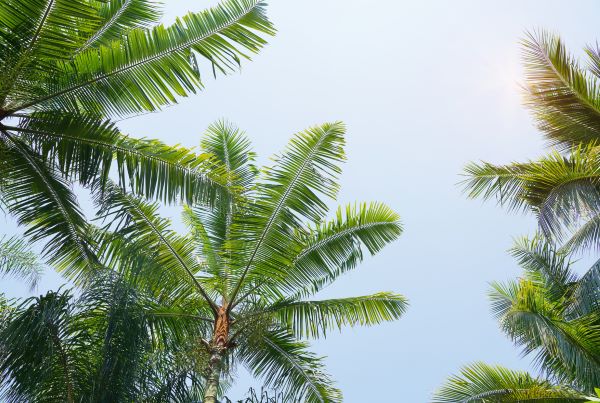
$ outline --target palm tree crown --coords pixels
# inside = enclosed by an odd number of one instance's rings
[[[115,267],[124,275],[136,273],[137,286],[150,290],[170,310],[162,313],[165,317],[186,318],[203,327],[203,338],[198,342],[210,357],[206,375],[205,402],[216,402],[220,380],[234,364],[240,363],[290,398],[310,402],[333,402],[341,400],[341,394],[323,370],[322,360],[307,350],[308,346],[301,338],[325,336],[327,332],[345,325],[371,325],[398,318],[406,309],[406,300],[399,295],[387,292],[357,297],[322,300],[306,300],[360,263],[366,250],[373,255],[403,232],[397,214],[382,203],[362,203],[338,208],[332,220],[326,220],[328,206],[323,196],[335,199],[338,189],[339,163],[344,160],[344,126],[340,123],[330,123],[308,129],[295,135],[271,167],[258,169],[252,165],[253,154],[246,136],[228,123],[220,122],[211,126],[202,142],[203,150],[214,154],[227,169],[227,185],[238,191],[221,195],[215,208],[198,203],[184,208],[183,219],[191,231],[184,237],[168,229],[168,221],[157,216],[156,206],[123,192],[116,186],[109,186],[97,199],[101,215],[108,220],[112,231],[98,231],[101,255],[108,267]]]

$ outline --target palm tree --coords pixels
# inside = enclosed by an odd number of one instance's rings
[[[451,378],[435,397],[434,402],[535,402],[585,402],[600,383],[600,260],[580,278],[574,273],[569,255],[563,251],[558,251],[540,236],[531,240],[521,239],[511,251],[525,271],[521,279],[504,284],[493,284],[491,295],[493,309],[499,320],[502,329],[517,345],[521,346],[524,354],[534,354],[535,362],[545,377],[537,379],[526,373],[479,363],[463,369],[461,376]]]
[[[466,169],[467,179],[465,183],[470,197],[496,198],[501,203],[513,209],[531,210],[537,217],[543,233],[570,249],[598,247],[600,239],[600,152],[600,49],[596,47],[587,47],[588,62],[586,68],[581,67],[577,60],[567,53],[561,38],[543,32],[530,36],[523,42],[526,77],[526,92],[527,106],[531,109],[539,127],[555,150],[539,160],[505,165],[496,165],[486,162],[469,164]]]
[[[526,94],[527,104],[553,149],[548,155],[536,161],[499,165],[485,162],[467,165],[465,183],[470,197],[496,198],[502,204],[517,210],[530,210],[537,216],[542,235],[530,240],[525,239],[518,241],[512,252],[526,272],[521,279],[505,284],[494,284],[491,296],[494,310],[505,333],[528,354],[533,354],[542,376],[537,378],[524,372],[478,363],[465,367],[460,375],[450,378],[434,397],[434,402],[586,402],[596,386],[600,385],[600,261],[583,276],[577,277],[571,269],[571,254],[576,251],[598,246],[600,239],[600,201],[599,184],[600,164],[598,142],[600,138],[600,95],[598,83],[600,70],[600,49],[590,47],[585,50],[590,61],[584,70],[567,52],[560,38],[544,32],[529,35],[523,43],[526,74]]]
[[[341,394],[324,371],[322,359],[310,352],[304,337],[323,337],[330,331],[346,325],[372,325],[399,318],[406,308],[406,300],[401,296],[388,292],[356,297],[317,300],[307,299],[332,283],[342,274],[356,267],[366,251],[374,255],[402,233],[398,215],[382,203],[360,203],[338,208],[333,218],[327,221],[328,203],[322,196],[335,199],[338,189],[339,164],[344,160],[344,126],[340,123],[330,123],[310,128],[295,135],[283,153],[275,157],[274,165],[260,170],[252,166],[253,154],[248,140],[242,132],[223,121],[211,126],[202,142],[203,150],[216,156],[227,169],[229,187],[237,189],[237,198],[224,193],[214,208],[198,203],[184,207],[183,219],[191,231],[184,237],[169,229],[169,221],[157,216],[157,206],[125,193],[117,186],[107,186],[103,193],[98,192],[99,214],[107,220],[110,230],[99,231],[100,256],[107,267],[117,268],[120,274],[137,272],[136,286],[152,291],[155,298],[170,309],[166,316],[187,317],[208,325],[199,344],[210,358],[205,374],[204,403],[216,402],[220,383],[235,365],[241,364],[292,401],[332,402],[341,401]]]
[[[202,88],[201,71],[212,66],[212,71],[230,72],[249,54],[258,52],[265,44],[264,36],[273,35],[274,29],[265,14],[265,4],[258,0],[225,0],[216,7],[197,13],[189,13],[170,26],[155,25],[161,14],[156,2],[143,0],[2,0],[0,9],[0,197],[20,223],[28,226],[27,235],[33,241],[44,239],[48,242],[45,251],[54,266],[78,278],[98,265],[92,245],[87,241],[88,226],[71,188],[73,181],[87,187],[97,179],[105,184],[111,170],[118,172],[118,184],[148,197],[171,201],[211,200],[225,187],[209,156],[196,154],[182,147],[169,147],[156,140],[136,140],[121,134],[115,124],[115,119],[156,110]]]
[[[147,294],[134,289],[119,276],[97,277],[89,288],[76,299],[69,291],[61,290],[25,300],[17,306],[4,306],[0,313],[3,320],[0,324],[0,399],[8,403],[30,401],[41,402],[105,402],[109,401],[170,402],[182,402],[200,401],[202,394],[201,373],[205,360],[187,340],[193,340],[195,329],[180,321],[175,327],[171,318],[168,327],[155,312],[160,311],[160,303]],[[186,338],[168,329],[186,329]]]

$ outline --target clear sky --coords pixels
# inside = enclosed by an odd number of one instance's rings
[[[410,310],[400,321],[373,328],[350,329],[314,343],[314,350],[327,357],[327,365],[348,401],[425,403],[450,373],[455,373],[462,365],[478,360],[519,368],[530,368],[530,359],[524,359],[499,330],[492,317],[486,294],[490,281],[514,278],[520,270],[506,253],[514,237],[532,233],[536,227],[531,217],[511,214],[492,204],[465,199],[458,184],[462,167],[469,161],[481,159],[501,163],[537,157],[544,152],[544,142],[522,105],[519,84],[521,77],[519,40],[527,29],[545,28],[560,33],[574,52],[597,40],[600,3],[592,0],[411,0],[358,1],[354,0],[271,1],[268,11],[279,32],[264,51],[244,66],[241,73],[208,81],[205,91],[161,112],[122,121],[119,126],[132,136],[156,137],[169,143],[196,146],[205,127],[223,116],[246,130],[263,162],[282,149],[292,133],[324,121],[343,120],[347,125],[347,161],[342,179],[341,204],[357,200],[383,200],[401,214],[406,229],[401,239],[326,290],[324,296],[351,296],[383,291],[395,291],[410,298]],[[215,1],[165,0],[166,22],[188,11],[200,10]],[[29,295],[16,281],[3,280],[2,290],[13,296]],[[239,396],[250,384],[261,385],[240,372],[240,384],[228,395]],[[49,273],[36,293],[59,286],[61,279]],[[14,231],[14,224],[5,218],[8,232]],[[165,214],[176,214],[174,209],[165,209]]]

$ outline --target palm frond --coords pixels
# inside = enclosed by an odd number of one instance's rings
[[[510,370],[500,366],[493,366],[482,363],[475,363],[462,369],[460,375],[453,376],[436,392],[432,401],[434,403],[575,403],[586,402],[587,398],[579,392],[568,387],[555,386],[546,380],[535,378],[526,372]]]
[[[524,179],[526,170],[523,164],[515,164],[499,166],[484,162],[479,164],[475,163],[470,163],[464,168],[464,172],[467,177],[463,182],[464,188],[470,198],[474,198],[481,197],[485,200],[496,197],[499,203],[503,205],[508,204],[511,208],[518,209],[523,208],[524,202],[522,195],[525,180]]]
[[[59,67],[60,74],[56,74],[39,83],[38,96],[28,101],[18,103],[9,109],[9,113],[28,109],[61,110],[72,111],[82,109],[93,112],[117,115],[127,115],[144,111],[152,111],[164,105],[176,102],[176,96],[185,96],[202,87],[195,55],[199,55],[212,64],[213,68],[225,72],[233,70],[240,62],[240,58],[248,58],[244,51],[257,53],[266,43],[260,34],[271,35],[274,31],[264,12],[264,3],[257,0],[226,0],[217,6],[199,13],[190,13],[177,21],[170,27],[158,26],[150,30],[136,29],[132,30],[120,40],[110,42],[97,49],[88,49],[71,60],[61,63]]]
[[[130,189],[135,193],[169,202],[180,200],[191,202],[213,203],[220,193],[227,193],[225,171],[218,166],[209,154],[198,155],[183,147],[171,147],[157,140],[136,139],[122,135],[118,129],[109,121],[86,115],[52,112],[54,113],[35,113],[22,119],[18,127],[7,127],[6,129],[18,133],[38,152],[50,163],[56,161],[62,173],[70,179],[79,181],[82,185],[88,185],[100,178],[102,183],[106,181],[113,165],[117,166],[118,176],[121,187]]]
[[[341,392],[333,386],[333,383],[327,374],[323,372],[322,359],[307,351],[307,343],[299,341],[284,331],[270,331],[255,336],[240,349],[240,357],[254,375],[265,380],[267,386],[275,388],[286,396],[288,401],[300,401],[311,403],[342,402]]]
[[[13,237],[4,237],[0,238],[0,275],[6,275],[21,278],[28,282],[31,290],[35,289],[43,272],[44,267],[42,263],[39,259],[36,253],[32,251],[30,245],[23,239],[14,235]]]
[[[276,278],[271,279],[271,283],[300,296],[312,295],[335,280],[340,275],[355,268],[363,258],[363,248],[373,255],[377,254],[384,246],[398,238],[402,233],[402,226],[398,214],[383,203],[371,203],[349,204],[344,207],[340,206],[336,212],[335,218],[311,228],[302,241],[300,247],[291,259],[292,263],[280,280]]]
[[[256,168],[253,164],[255,158],[255,154],[251,149],[251,144],[245,133],[231,123],[225,120],[219,120],[208,127],[201,142],[201,147],[204,152],[214,155],[218,161],[222,164],[230,174],[230,186],[246,189],[250,188],[256,176]]]
[[[547,295],[556,301],[564,297],[569,290],[570,285],[576,281],[577,279],[571,268],[571,262],[568,255],[563,251],[558,251],[555,247],[539,235],[531,239],[523,238],[517,239],[514,246],[510,250],[511,255],[516,259],[520,266],[526,270],[529,275],[528,279],[535,278],[540,278],[544,286],[548,291]]]
[[[52,170],[30,147],[19,139],[3,132],[3,137],[10,146],[5,155],[10,165],[3,173],[9,184],[4,190],[4,197],[8,204],[9,211],[16,216],[20,224],[30,226],[24,234],[34,242],[42,239],[46,241],[43,251],[49,262],[75,280],[84,280],[98,268],[95,254],[86,237],[88,225],[68,184],[60,177],[60,173]]]
[[[408,303],[404,297],[393,293],[381,292],[372,295],[315,301],[297,301],[289,300],[276,302],[270,306],[264,314],[272,316],[280,323],[291,330],[294,335],[299,338],[310,337],[314,338],[326,337],[327,332],[333,329],[341,330],[343,326],[370,326],[399,319],[406,310]]]
[[[568,148],[574,145],[585,144],[595,144],[600,138],[600,89],[597,78],[587,73],[566,50],[562,41],[559,37],[543,31],[536,34],[530,34],[523,42],[523,54],[526,76],[527,104],[532,110],[539,123],[539,127],[553,144]]]
[[[200,264],[193,258],[194,244],[189,239],[179,236],[169,229],[170,224],[168,220],[162,219],[157,215],[157,205],[148,203],[138,199],[131,195],[124,192],[116,186],[109,184],[105,191],[97,194],[96,203],[100,208],[99,216],[105,219],[111,218],[109,223],[116,223],[121,234],[127,237],[140,248],[153,250],[155,254],[154,258],[157,265],[161,270],[156,274],[161,276],[163,272],[176,274],[181,280],[185,280],[189,287],[195,288],[215,312],[216,305],[203,285],[199,277],[201,269]]]
[[[315,222],[320,222],[327,210],[327,205],[319,196],[319,194],[334,198],[339,186],[336,181],[340,171],[338,164],[346,158],[343,149],[345,128],[341,122],[325,124],[308,129],[295,135],[289,143],[285,152],[276,160],[276,164],[267,170],[265,176],[266,181],[257,192],[256,200],[251,204],[250,210],[244,217],[244,221],[238,225],[242,233],[231,235],[235,238],[250,241],[250,252],[241,256],[239,278],[230,298],[233,302],[248,275],[261,270],[261,277],[281,274],[282,265],[281,258],[287,255],[286,247],[290,242],[290,229],[298,226],[298,220],[305,219]]]
[[[556,151],[539,160],[526,163],[503,166],[496,166],[486,163],[480,165],[472,164],[465,169],[470,178],[465,181],[466,188],[470,190],[470,196],[489,198],[495,195],[501,204],[505,204],[514,209],[529,209],[537,215],[540,227],[546,236],[563,241],[586,221],[600,210],[600,195],[598,184],[600,169],[598,150],[594,146],[573,148],[569,157],[564,157]]]
[[[574,284],[571,297],[567,310],[567,314],[576,317],[582,317],[597,314],[600,312],[600,261],[596,261],[594,265]]]
[[[58,401],[75,402],[76,395],[88,386],[78,381],[86,378],[84,374],[89,374],[88,356],[77,353],[83,351],[82,340],[70,326],[72,314],[69,294],[65,292],[57,293],[51,292],[46,295],[24,301],[11,316],[8,324],[3,328],[0,336],[2,356],[0,360],[0,370],[2,399],[8,401]]]
[[[75,55],[91,47],[98,47],[119,39],[132,29],[141,28],[148,28],[150,25],[158,22],[162,13],[160,12],[159,4],[153,1],[143,0],[112,0],[108,1],[94,0],[95,5],[98,11],[102,23],[93,33],[90,37],[86,39],[84,44],[78,48]]]
[[[597,323],[595,315],[568,319],[565,315],[565,305],[548,299],[545,288],[526,280],[504,286],[494,284],[491,295],[494,310],[499,319],[502,328],[517,345],[522,346],[524,354],[535,353],[538,365],[553,376],[566,382],[576,383],[585,391],[591,391],[600,380],[600,327]]]

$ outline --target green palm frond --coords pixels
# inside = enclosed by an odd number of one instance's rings
[[[101,20],[101,24],[90,37],[86,39],[84,44],[77,49],[76,54],[77,54],[91,47],[97,47],[108,44],[112,41],[119,39],[129,31],[138,28],[148,28],[150,25],[158,22],[162,13],[159,11],[160,4],[152,1],[144,0],[116,0],[106,1],[96,0],[92,2],[98,10],[98,13]]]
[[[295,135],[282,155],[277,158],[276,165],[266,170],[265,181],[258,190],[256,197],[238,230],[242,234],[233,234],[232,237],[249,241],[251,246],[249,254],[240,256],[240,269],[239,279],[229,299],[234,301],[248,274],[251,280],[257,274],[262,277],[282,274],[281,256],[286,256],[286,249],[290,242],[290,229],[299,226],[298,220],[304,218],[314,222],[320,222],[327,210],[327,204],[319,197],[319,193],[334,199],[339,186],[336,181],[341,170],[337,164],[345,159],[343,134],[346,130],[342,123],[338,122],[311,128]]]
[[[278,331],[270,331],[255,336],[240,350],[239,355],[254,375],[265,380],[267,386],[275,388],[293,401],[297,400],[311,403],[342,402],[341,392],[333,386],[333,382],[327,374],[323,372],[322,359],[307,351],[308,344],[297,340],[286,332]]]
[[[201,147],[204,152],[214,155],[218,161],[222,164],[230,175],[230,186],[239,187],[245,189],[250,188],[256,176],[256,169],[253,164],[255,158],[255,154],[251,149],[251,145],[250,141],[244,132],[231,123],[225,120],[219,120],[208,127],[201,142]]]
[[[199,13],[189,13],[168,27],[160,25],[150,30],[136,29],[130,31],[120,40],[110,42],[96,49],[92,48],[77,55],[74,59],[60,63],[58,69],[60,73],[40,83],[37,91],[40,95],[24,102],[14,102],[8,109],[9,113],[32,109],[52,110],[56,109],[76,110],[83,106],[87,111],[118,115],[127,115],[156,109],[162,106],[176,102],[176,96],[185,96],[202,87],[195,54],[210,62],[214,69],[225,72],[233,70],[243,58],[248,58],[247,52],[256,53],[267,43],[259,34],[273,34],[273,29],[264,12],[264,3],[256,0],[226,0],[215,7]]]
[[[600,245],[600,215],[590,211],[588,215],[589,217],[575,230],[573,232],[568,240],[563,246],[563,250],[574,251],[593,250],[598,249],[598,245]]]
[[[4,275],[22,278],[28,282],[31,290],[35,289],[42,274],[44,266],[38,257],[36,253],[32,251],[30,245],[20,237],[14,236],[12,237],[0,237],[0,275]]]
[[[142,201],[114,186],[109,186],[107,190],[97,195],[96,204],[100,207],[99,214],[105,220],[110,218],[112,224],[118,223],[118,231],[143,250],[152,250],[154,254],[153,258],[158,266],[163,268],[155,274],[161,277],[164,272],[169,273],[179,279],[190,288],[195,289],[215,311],[216,306],[205,287],[201,283],[202,279],[198,277],[201,273],[201,266],[194,258],[194,243],[184,237],[180,237],[170,229],[170,222],[157,216],[157,205]]]
[[[183,147],[171,147],[157,140],[136,139],[122,135],[118,129],[111,122],[94,117],[76,114],[46,113],[35,113],[22,119],[18,127],[5,126],[5,129],[20,135],[37,152],[49,163],[56,162],[63,175],[84,185],[89,185],[99,177],[103,183],[107,180],[112,166],[116,164],[120,186],[129,188],[135,193],[169,202],[180,200],[208,203],[213,202],[220,192],[227,193],[225,171],[218,166],[209,154],[198,155]]]
[[[402,232],[402,226],[398,214],[382,203],[360,203],[337,208],[335,218],[311,228],[301,243],[300,247],[291,259],[292,263],[280,281],[271,279],[278,286],[300,295],[312,295],[335,280],[338,276],[356,267],[363,257],[363,248],[373,255],[380,251],[384,246],[398,238]]]
[[[497,166],[487,163],[468,165],[465,171],[468,178],[464,183],[470,197],[482,197],[486,199],[495,196],[499,202],[515,209],[529,209],[536,214],[541,229],[545,235],[563,241],[600,210],[600,194],[598,184],[600,177],[600,168],[598,150],[594,146],[574,148],[568,158],[554,152],[537,161],[503,166]],[[587,239],[585,235],[580,233],[577,237]]]
[[[598,314],[600,311],[600,261],[596,261],[594,265],[574,284],[571,298],[571,302],[568,307],[568,313],[576,317]]]
[[[587,398],[582,394],[570,388],[552,385],[549,381],[536,378],[525,372],[511,370],[498,366],[493,366],[482,363],[475,363],[462,369],[460,374],[452,377],[436,392],[432,402],[437,403],[573,403],[586,402]]]
[[[564,303],[549,300],[544,287],[527,280],[522,280],[518,283],[512,283],[506,286],[495,284],[491,295],[494,310],[499,319],[502,328],[516,344],[522,347],[525,354],[535,353],[538,365],[559,379],[577,384],[588,391],[600,382],[600,326],[595,315],[569,319],[566,315]]]
[[[548,292],[547,295],[552,299],[556,301],[565,296],[569,291],[570,287],[577,279],[571,268],[572,263],[568,254],[563,251],[558,251],[555,247],[539,235],[531,239],[525,238],[516,239],[514,246],[510,250],[511,255],[516,259],[519,264],[527,273],[529,279],[540,279],[542,283]]]
[[[480,163],[469,163],[464,169],[464,173],[467,178],[462,183],[466,192],[470,198],[474,198],[481,197],[486,200],[496,196],[499,203],[503,205],[507,204],[512,208],[518,209],[523,207],[524,200],[522,196],[526,171],[526,164],[495,165],[485,162]]]
[[[49,66],[51,61],[67,58],[82,43],[84,35],[92,33],[99,23],[97,10],[90,1],[74,0],[5,0],[0,6],[0,25],[9,32],[18,34],[23,44],[19,58],[13,61],[14,70],[9,73],[14,74],[13,78],[17,79],[22,69],[29,67],[34,62]]]
[[[29,226],[25,233],[32,241],[47,240],[43,252],[49,262],[75,280],[84,279],[98,269],[96,256],[86,237],[88,225],[68,184],[60,177],[60,173],[45,164],[39,156],[26,144],[3,131],[3,138],[10,146],[5,153],[8,165],[3,174],[9,185],[4,188],[4,197],[7,202],[11,214],[15,215],[20,223]]]
[[[399,319],[406,309],[408,304],[405,298],[397,294],[382,292],[373,295],[315,301],[283,301],[272,304],[264,313],[275,318],[279,322],[292,331],[295,336],[300,338],[309,337],[315,338],[326,337],[328,331],[334,329],[341,330],[343,326],[370,326]]]
[[[72,311],[69,302],[70,296],[66,292],[56,293],[51,292],[43,296],[23,302],[11,316],[9,322],[2,330],[0,346],[1,346],[0,372],[1,376],[0,396],[7,401],[58,401],[75,402],[75,396],[87,386],[78,381],[86,377],[76,375],[89,374],[88,356],[76,352],[82,348],[81,340],[71,328]]]
[[[568,54],[561,39],[554,35],[542,31],[537,34],[530,34],[523,42],[525,71],[526,75],[527,103],[539,123],[540,128],[552,143],[567,148],[580,144],[593,144],[600,140],[600,87],[596,77],[583,70],[574,58]]]

